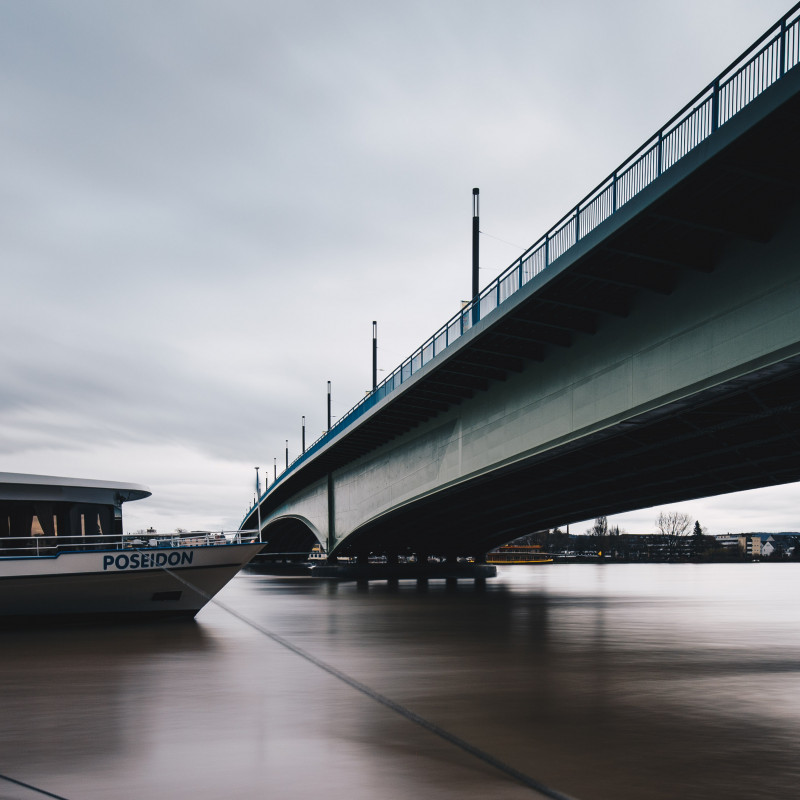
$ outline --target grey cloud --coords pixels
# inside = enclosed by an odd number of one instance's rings
[[[287,436],[295,453],[302,413],[315,437],[324,425],[324,382],[333,379],[336,417],[353,405],[369,385],[371,319],[379,319],[381,369],[392,369],[455,311],[468,292],[470,191],[481,185],[484,231],[525,248],[784,10],[783,4],[684,0],[667,7],[653,3],[447,2],[146,2],[119,4],[88,0],[65,3],[10,0],[0,6],[0,375],[0,458],[5,469],[50,472],[47,461],[74,448],[106,465],[109,442],[121,461],[146,466],[140,447],[197,452],[229,476],[232,464],[281,457]],[[484,283],[517,255],[514,246],[486,237],[483,242]],[[167,465],[159,465],[159,480],[169,484]],[[148,475],[125,475],[148,484]]]

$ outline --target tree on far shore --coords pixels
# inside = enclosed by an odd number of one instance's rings
[[[692,551],[694,556],[696,557],[703,553],[706,549],[705,536],[705,532],[698,519],[697,521],[696,519],[692,533]]]
[[[587,530],[587,534],[591,537],[592,547],[601,558],[605,554],[606,548],[606,539],[608,535],[608,524],[606,516],[600,516],[595,519],[594,525]]]
[[[794,547],[791,556],[792,560],[800,561],[800,537],[794,537]]]
[[[587,534],[596,537],[604,538],[608,533],[608,524],[606,516],[601,516],[596,518],[594,523],[590,529],[588,529]]]
[[[691,519],[690,515],[684,512],[676,511],[661,512],[656,521],[656,526],[665,544],[670,555],[674,555],[678,553],[681,541],[689,532],[691,525]]]

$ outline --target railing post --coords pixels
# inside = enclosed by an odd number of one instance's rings
[[[715,132],[718,128],[719,110],[719,81],[718,79],[714,81],[712,89],[712,106],[711,133]]]
[[[617,208],[617,180],[616,171],[612,176],[612,213],[616,212]]]
[[[662,173],[662,160],[663,138],[663,129],[659,131],[658,140],[657,155],[658,161],[657,176],[660,176]]]
[[[785,58],[786,52],[785,48],[786,38],[786,20],[785,18],[781,20],[780,36],[779,57],[780,61],[779,68],[779,77],[783,77],[785,70]]]
[[[580,206],[576,206],[575,213],[575,242],[577,245],[579,238],[579,228],[580,210]]]
[[[549,235],[545,234],[545,258],[544,263],[546,269],[549,265]]]

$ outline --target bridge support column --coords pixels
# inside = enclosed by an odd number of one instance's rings
[[[335,509],[334,486],[333,477],[332,473],[328,473],[327,478],[327,496],[328,518],[328,533],[327,552],[330,554],[335,547],[336,542],[335,525]]]

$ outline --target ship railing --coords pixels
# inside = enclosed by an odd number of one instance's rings
[[[0,555],[9,556],[55,555],[59,552],[120,549],[122,545],[120,535],[79,535],[73,536],[44,534],[24,537],[1,537],[0,542]]]
[[[147,548],[169,548],[199,546],[209,546],[251,543],[258,541],[258,530],[223,531],[179,531],[163,534],[154,533],[118,535],[78,535],[74,536],[54,535],[38,535],[23,537],[0,537],[0,556],[35,556],[56,555],[61,552],[112,550]]]
[[[163,534],[153,533],[148,533],[123,536],[123,547],[128,548],[154,548],[200,546],[208,546],[250,543],[257,541],[259,535],[257,530],[213,531],[190,531],[181,530]]]

